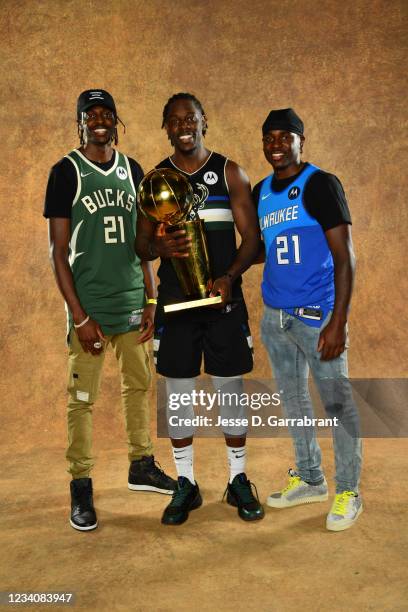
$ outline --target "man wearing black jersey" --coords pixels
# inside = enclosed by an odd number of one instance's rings
[[[162,226],[155,232],[155,226],[139,214],[138,219],[136,246],[137,253],[144,259],[161,258],[159,296],[155,322],[155,333],[157,372],[166,377],[167,394],[192,393],[195,387],[195,379],[200,373],[202,357],[205,372],[211,375],[216,390],[223,389],[229,393],[238,395],[242,389],[242,375],[252,370],[252,343],[247,321],[248,317],[241,289],[241,274],[250,266],[258,251],[260,240],[258,225],[251,198],[249,181],[245,173],[237,164],[206,148],[203,141],[207,128],[207,120],[201,103],[192,94],[180,93],[170,98],[163,110],[163,124],[175,153],[156,166],[176,169],[187,177],[194,190],[194,204],[188,220],[198,218],[204,219],[213,278],[212,295],[221,294],[222,301],[218,308],[202,308],[164,315],[163,305],[184,298],[169,257],[185,257],[191,245],[181,230],[168,235]],[[169,427],[178,477],[178,487],[162,518],[163,524],[182,524],[188,517],[189,511],[201,505],[202,501],[198,485],[194,479],[192,446],[194,427]],[[263,518],[263,508],[252,493],[251,484],[245,474],[245,452],[246,426],[224,427],[230,473],[227,489],[227,503],[237,507],[239,516],[244,520],[254,520]],[[244,417],[243,407],[229,405],[221,409],[222,417]],[[195,416],[191,405],[178,412],[179,420]],[[234,225],[241,236],[241,245],[236,249]]]
[[[293,109],[271,110],[262,127],[264,155],[275,171],[256,185],[253,191],[266,252],[262,291],[265,307],[262,325],[262,339],[268,351],[287,417],[295,421],[314,417],[308,386],[309,367],[329,417],[334,417],[333,436],[336,465],[336,494],[326,522],[327,530],[340,531],[352,526],[363,509],[358,487],[361,467],[361,441],[359,437],[358,415],[348,379],[347,356],[347,321],[354,275],[354,256],[351,238],[351,219],[342,185],[336,177],[301,159],[305,137],[303,123]],[[321,453],[313,427],[292,426],[290,430],[295,448],[297,471],[289,470],[289,483],[283,490],[269,495],[268,506],[279,508],[328,500],[328,491],[321,465]]]
[[[78,97],[77,118],[80,147],[69,153],[52,168],[47,187],[44,216],[49,219],[50,255],[58,286],[67,305],[69,357],[68,446],[66,455],[71,475],[71,526],[81,532],[97,528],[90,474],[93,466],[92,447],[92,411],[98,392],[106,347],[111,343],[120,367],[123,406],[128,437],[129,476],[128,487],[132,490],[147,490],[170,494],[175,488],[175,482],[155,464],[149,430],[150,426],[148,393],[150,374],[146,342],[152,336],[156,291],[150,263],[138,261],[133,249],[136,225],[135,191],[143,175],[140,165],[111,146],[118,143],[116,106],[112,96],[104,90],[86,90]]]

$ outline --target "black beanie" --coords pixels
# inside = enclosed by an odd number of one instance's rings
[[[280,130],[294,133],[302,136],[304,132],[304,125],[302,121],[292,108],[285,108],[287,109],[271,110],[262,127],[262,134],[264,135],[271,130]]]

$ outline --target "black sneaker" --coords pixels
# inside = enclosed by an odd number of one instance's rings
[[[71,513],[70,524],[74,529],[82,531],[87,531],[95,529],[98,524],[93,502],[92,478],[81,478],[72,480],[70,484],[71,500]]]
[[[165,508],[161,521],[163,524],[172,525],[180,525],[186,521],[189,515],[189,511],[197,508],[202,505],[202,498],[199,489],[198,484],[193,485],[188,478],[182,477],[178,477],[177,488],[174,492],[172,500],[169,505]]]
[[[138,491],[151,491],[171,495],[175,490],[177,486],[177,481],[166,475],[155,460],[153,456],[145,456],[138,460],[132,461],[129,468],[128,483],[128,489]]]
[[[235,476],[232,483],[228,483],[224,496],[227,492],[227,503],[235,507],[238,507],[238,514],[243,520],[248,521],[259,520],[264,517],[264,510],[259,501],[257,491],[255,485],[248,480],[244,472]],[[256,497],[253,494],[251,486],[255,487]]]

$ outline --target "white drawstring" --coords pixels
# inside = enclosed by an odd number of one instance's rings
[[[282,309],[280,309],[280,328],[283,329],[283,317],[282,313],[283,313]]]

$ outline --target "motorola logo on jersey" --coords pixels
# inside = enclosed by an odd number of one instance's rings
[[[128,174],[125,168],[121,166],[118,166],[116,170],[116,174],[119,179],[124,180],[128,177]]]
[[[218,179],[218,175],[214,172],[213,171],[209,171],[204,174],[204,182],[209,185],[213,185],[217,183]]]
[[[299,196],[300,192],[300,188],[297,186],[295,186],[291,188],[288,193],[288,198],[291,200],[295,199]]]

